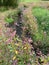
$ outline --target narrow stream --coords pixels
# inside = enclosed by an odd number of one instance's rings
[[[24,21],[25,23],[23,12],[25,8],[23,7],[22,6],[19,10],[18,15],[17,24],[16,28],[17,34],[20,38],[23,32],[23,28],[22,30],[23,24]]]

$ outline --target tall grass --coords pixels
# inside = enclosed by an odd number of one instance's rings
[[[44,53],[45,53],[49,50],[47,49],[49,46],[49,10],[39,7],[34,7],[32,11],[33,11],[33,14],[37,20],[38,28],[38,30],[37,35],[36,33],[34,37],[35,41],[39,41],[40,39],[40,44],[39,42],[41,49],[46,49],[45,50]],[[42,42],[42,46],[41,44]],[[44,48],[42,48],[42,47],[43,47]]]
[[[42,0],[20,0],[20,2],[37,2]]]

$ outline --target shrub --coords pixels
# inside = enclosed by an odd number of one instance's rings
[[[5,7],[0,7],[0,11],[3,12],[9,9]]]
[[[5,6],[17,6],[18,4],[18,0],[13,0],[15,1],[11,0],[7,0],[6,2],[6,0],[2,3],[5,3]]]
[[[18,5],[18,0],[0,0],[0,5],[3,6],[13,6],[14,7]]]

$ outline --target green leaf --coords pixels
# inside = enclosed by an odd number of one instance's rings
[[[8,23],[13,23],[14,21],[15,20],[11,18],[7,18],[4,20]]]

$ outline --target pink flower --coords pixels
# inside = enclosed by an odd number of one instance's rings
[[[7,41],[6,39],[6,44],[8,44],[12,42],[12,40],[16,34],[16,31],[13,32],[9,35],[11,36]]]
[[[32,43],[33,42],[31,38],[29,38],[28,41],[30,43]]]
[[[15,21],[14,25],[18,26],[20,25],[16,22]]]
[[[11,37],[13,38],[16,34],[16,31],[15,31],[11,33]]]

